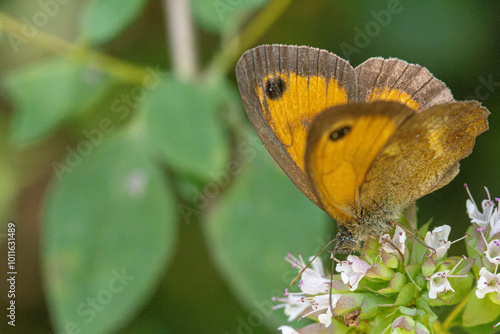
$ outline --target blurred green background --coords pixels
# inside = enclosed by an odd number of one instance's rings
[[[372,56],[397,57],[426,67],[449,86],[457,100],[479,99],[492,113],[489,118],[490,130],[479,137],[473,154],[461,163],[461,173],[450,185],[418,201],[420,223],[433,218],[433,225],[452,225],[451,241],[463,235],[467,227],[464,183],[468,183],[478,202],[486,197],[482,186],[487,186],[493,197],[500,196],[500,147],[498,143],[500,123],[500,4],[496,1],[336,1],[194,0],[190,1],[102,0],[54,0],[24,1],[2,0],[0,7],[0,180],[1,272],[7,273],[7,222],[16,223],[16,331],[26,333],[275,333],[276,327],[287,322],[281,310],[272,311],[271,296],[281,295],[295,274],[283,259],[288,252],[313,255],[334,236],[335,224],[294,187],[268,155],[249,125],[235,84],[234,65],[244,49],[267,43],[306,45],[327,49],[349,60],[354,67]],[[6,324],[7,286],[4,279],[0,284],[1,320],[0,331],[14,330]],[[463,246],[456,245],[450,255],[464,254]]]

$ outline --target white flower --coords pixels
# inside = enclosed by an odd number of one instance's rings
[[[273,306],[273,309],[285,308],[284,312],[288,317],[288,321],[292,321],[298,317],[309,307],[310,307],[310,303],[306,299],[303,293],[289,293],[287,288],[283,297],[275,297],[272,299],[283,303]]]
[[[470,199],[467,200],[466,203],[467,212],[470,218],[472,223],[476,223],[479,227],[483,228],[487,227],[491,216],[493,211],[494,205],[493,201],[491,199],[488,189],[485,187],[488,196],[488,200],[482,200],[482,212],[480,212],[473,198],[468,189],[467,185],[465,185],[469,194]]]
[[[496,240],[491,241],[487,246],[485,253],[487,259],[493,264],[499,265],[500,263],[500,240],[496,239]]]
[[[451,286],[447,278],[450,272],[450,270],[446,270],[443,272],[437,272],[433,274],[430,278],[430,283],[429,298],[434,299],[436,299],[438,293],[443,293],[449,290],[454,291],[455,291]]]
[[[318,320],[327,327],[331,324],[332,312],[330,308],[330,296],[328,293],[314,296],[305,296],[304,293],[288,293],[288,290],[285,294],[285,298],[274,298],[275,301],[280,301],[283,303],[275,306],[274,309],[285,307],[284,313],[288,316],[288,321],[291,321],[295,319],[301,319],[319,311],[323,311],[325,312],[318,315]],[[342,295],[340,294],[332,294],[331,298],[332,300],[332,307],[335,308],[338,301]],[[307,313],[303,314],[307,309],[311,310]]]
[[[330,279],[326,277],[321,260],[315,259],[311,264],[309,268],[305,269],[302,275],[302,279],[299,286],[302,291],[297,293],[290,293],[286,290],[284,296],[279,298],[275,297],[274,300],[282,303],[274,306],[274,309],[285,307],[284,313],[288,316],[288,321],[305,317],[323,311],[318,317],[319,321],[328,327],[331,323],[332,311],[330,308],[330,302],[329,287]],[[300,271],[307,266],[300,254],[298,258],[289,253],[285,259]],[[332,300],[332,307],[334,308],[341,295],[335,294],[331,296]],[[294,330],[289,327],[285,326],[281,329],[286,333],[294,333],[287,331]],[[308,260],[312,261],[313,257]]]
[[[317,296],[313,298],[313,303],[312,307],[315,312],[321,310],[326,310],[325,313],[318,315],[318,321],[326,326],[324,327],[329,327],[331,323],[332,316],[332,312],[330,306],[330,294],[325,294],[323,295]],[[332,303],[332,307],[335,308],[338,301],[342,295],[340,294],[332,294],[331,299]]]
[[[478,281],[477,280],[477,285],[476,296],[480,299],[484,298],[485,295],[491,292],[497,292],[500,300],[500,274],[494,274],[490,272],[484,267],[479,271],[480,277]]]
[[[346,284],[348,284],[351,291],[355,291],[358,285],[360,280],[363,278],[367,271],[371,266],[366,262],[360,259],[356,256],[350,255],[347,257],[347,261],[342,261],[337,264],[336,268],[337,272],[340,272],[342,281]]]
[[[432,232],[427,232],[425,239],[425,243],[436,250],[436,260],[439,260],[444,257],[447,251],[450,247],[451,243],[448,239],[450,231],[451,231],[451,227],[447,225],[443,225],[435,228]]]
[[[429,298],[433,299],[437,298],[437,293],[443,293],[450,290],[454,292],[456,291],[451,287],[447,277],[460,278],[466,278],[468,274],[462,275],[451,275],[451,273],[460,265],[462,261],[466,259],[466,257],[462,255],[462,260],[458,261],[452,269],[434,273],[431,277],[426,277],[426,279],[430,281]]]
[[[289,326],[281,326],[277,329],[282,331],[282,334],[300,334],[300,333],[296,331],[296,330]]]
[[[324,293],[328,292],[328,288],[330,283],[330,279],[325,277],[322,261],[317,257],[311,264],[309,268],[304,271],[302,275],[302,279],[299,286],[302,291],[307,294],[315,294]],[[312,260],[312,256],[311,258],[308,260]]]
[[[406,245],[405,246],[406,239],[406,234],[404,230],[400,226],[396,226],[395,233],[394,231],[394,236],[392,239],[392,244],[384,240],[391,240],[389,234],[385,234],[381,236],[379,241],[382,246],[383,250],[388,253],[395,254],[400,253],[393,247],[396,246],[403,255],[405,253]]]
[[[330,309],[331,308],[328,308],[326,313],[325,313],[318,315],[318,318],[319,322],[325,325],[325,327],[329,327],[331,323],[332,317],[332,313]]]
[[[489,237],[490,239],[493,238],[494,235],[500,232],[500,212],[497,207],[494,211],[490,218],[489,223],[491,228],[490,231]]]

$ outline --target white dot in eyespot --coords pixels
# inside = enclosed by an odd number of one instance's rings
[[[133,197],[137,197],[141,196],[146,192],[149,180],[149,175],[143,170],[137,169],[132,171],[126,176],[125,183],[126,193]]]

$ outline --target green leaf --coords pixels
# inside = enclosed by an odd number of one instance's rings
[[[167,263],[172,255],[176,232],[177,211],[172,193],[165,181],[160,170],[150,161],[142,141],[135,138],[122,136],[101,144],[93,153],[73,167],[65,166],[71,170],[62,181],[54,181],[48,193],[44,214],[43,261],[47,295],[49,307],[57,332],[69,332],[68,326],[78,329],[85,333],[111,333],[134,315],[151,294]]]
[[[398,334],[415,333],[415,321],[412,317],[404,315],[395,319],[392,325],[393,329],[391,333],[394,334]]]
[[[149,94],[145,104],[147,124],[152,141],[168,163],[179,171],[191,173],[206,179],[212,174],[225,169],[224,163],[228,156],[228,148],[226,142],[226,136],[221,120],[217,118],[218,96],[206,94],[198,87],[192,84],[181,82],[174,78],[168,78],[163,81]]]
[[[371,334],[375,334],[384,333],[382,334],[390,333],[392,329],[391,325],[392,323],[393,317],[376,317],[375,319],[375,323],[373,327],[370,331],[369,333]]]
[[[332,318],[331,324],[326,328],[324,324],[318,323],[314,323],[307,326],[303,327],[296,325],[296,327],[300,327],[300,333],[305,334],[343,334],[352,333],[349,327],[346,327],[342,322]]]
[[[413,300],[415,291],[416,289],[415,285],[413,282],[409,282],[403,287],[397,297],[395,302],[395,306],[403,306],[408,304]]]
[[[392,289],[395,291],[400,292],[403,287],[406,284],[407,280],[405,275],[399,272],[396,272],[392,278],[389,284],[388,289]]]
[[[235,169],[234,181],[223,196],[218,199],[218,203],[210,212],[204,225],[213,258],[227,282],[239,298],[248,308],[261,313],[269,321],[278,315],[284,321],[283,312],[271,311],[273,296],[281,296],[298,272],[283,260],[287,253],[301,252],[305,259],[319,251],[330,239],[329,231],[332,226],[325,213],[306,198],[283,173],[265,150],[257,137],[253,134],[237,146],[246,165],[240,165],[237,161],[233,161]],[[277,326],[281,322],[275,321],[272,325]]]
[[[357,293],[348,293],[342,295],[338,301],[334,309],[336,315],[341,316],[346,314],[356,309],[360,308],[365,298],[369,298],[369,302],[375,299],[371,297],[379,297],[377,296],[370,296],[369,294]],[[367,303],[366,308],[372,308],[373,303]],[[365,314],[364,310],[362,310],[362,314]]]
[[[472,327],[476,326],[490,323],[494,324],[493,322],[499,320],[497,319],[500,315],[500,308],[497,304],[492,303],[490,299],[486,297],[482,299],[477,298],[474,290],[470,292],[470,299],[466,306],[462,316],[463,327]]]
[[[494,293],[490,293],[486,295],[486,296],[490,298],[491,302],[497,305],[500,305],[500,299],[499,301],[498,293],[496,292],[492,292]]]
[[[394,268],[392,269],[398,268],[399,264],[399,260],[397,256],[396,255],[384,252],[382,254],[382,260],[384,264],[385,265],[390,268]]]
[[[433,220],[432,218],[431,218],[419,228],[419,232],[422,236],[426,237],[425,236],[429,230],[429,227]]]
[[[146,0],[93,0],[87,2],[83,9],[81,24],[81,33],[90,40],[91,44],[98,45],[110,41],[118,35],[128,26],[132,23],[141,12],[145,6],[147,2]]]
[[[386,266],[381,262],[374,264],[371,268],[369,268],[366,274],[366,277],[384,280],[385,281],[389,281],[394,275],[394,271],[388,267]]]
[[[422,298],[418,298],[416,301],[417,311],[417,320],[426,326],[426,328],[430,329],[434,328],[433,327],[434,322],[438,319],[438,317],[433,311],[430,307]]]
[[[467,295],[467,294],[471,289],[472,285],[474,281],[474,276],[471,272],[466,274],[468,277],[456,277],[458,278],[450,277],[449,280],[450,284],[455,291],[453,297],[448,305],[453,305],[458,303],[464,299]],[[474,288],[473,290],[475,290],[475,286]],[[462,275],[464,274],[459,274]]]
[[[90,101],[103,91],[102,84],[105,77],[102,72],[58,58],[29,67],[9,74],[4,82],[6,90],[11,97],[15,108],[12,124],[12,141],[17,144],[23,144],[44,139],[58,126],[64,121],[79,112],[88,105]]]
[[[368,319],[374,317],[378,318],[380,314],[385,312],[386,309],[383,307],[379,307],[382,305],[389,305],[393,299],[385,297],[369,293],[365,293],[360,307],[361,313],[360,315],[361,319]]]
[[[433,258],[431,257],[430,257],[426,259],[422,266],[422,274],[425,276],[430,276],[436,272],[436,264]]]
[[[409,277],[410,277],[414,280],[417,279],[417,278],[421,272],[422,264],[420,263],[416,263],[412,264],[405,266],[405,271]]]
[[[195,18],[200,25],[204,28],[216,32],[222,32],[235,27],[241,20],[243,14],[250,10],[254,10],[262,6],[270,0],[238,0],[234,1],[218,0],[211,1],[201,0],[191,0],[192,7]]]

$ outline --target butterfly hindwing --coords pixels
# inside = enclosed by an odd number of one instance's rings
[[[372,103],[354,103],[330,108],[316,118],[312,125],[308,140],[306,159],[307,171],[318,197],[323,204],[324,209],[333,217],[347,226],[360,218],[363,213],[362,193],[360,192],[373,163],[398,129],[415,111],[403,104],[391,101],[379,101]]]
[[[365,181],[361,189],[361,205],[368,210],[382,210],[376,206],[394,207],[398,206],[402,208],[421,197],[448,184],[456,175],[459,170],[458,161],[468,156],[472,151],[476,137],[488,129],[487,118],[489,112],[477,102],[452,102],[434,106],[415,114],[403,123],[373,163],[366,176]]]
[[[454,101],[451,92],[443,82],[437,79],[424,67],[394,58],[385,59],[381,58],[370,58],[355,69],[358,85],[358,101],[365,101],[388,100],[395,100],[406,104],[413,109],[418,110],[424,109],[432,105]]]

